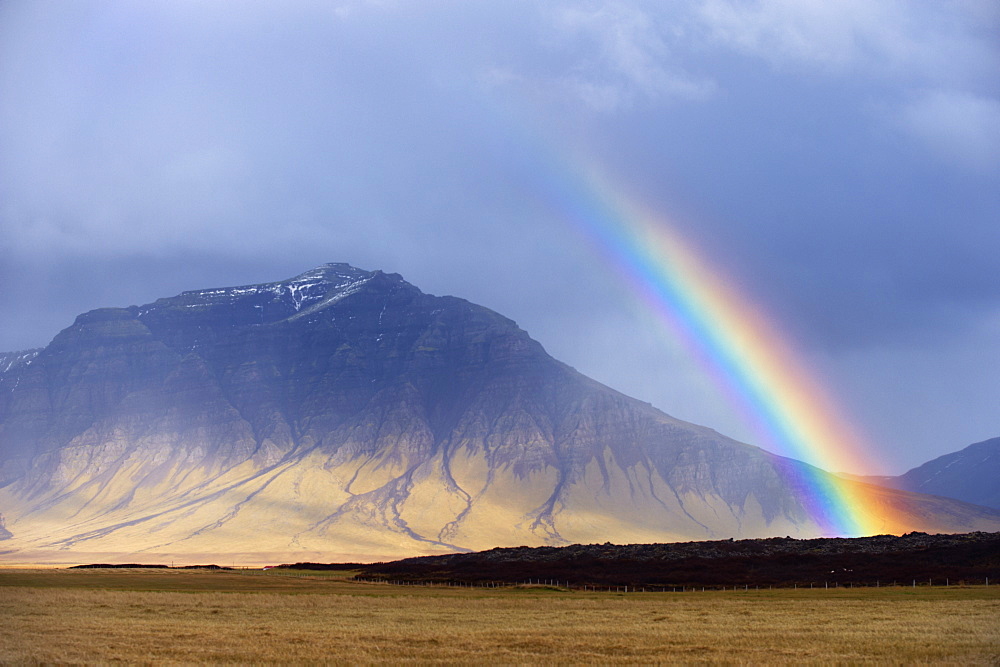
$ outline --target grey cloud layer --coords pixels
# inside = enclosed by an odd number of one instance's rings
[[[701,374],[662,333],[566,221],[537,201],[534,181],[574,154],[598,162],[673,221],[798,338],[807,356],[876,438],[887,466],[898,467],[997,433],[999,426],[983,400],[1000,389],[989,368],[1000,356],[994,332],[1000,307],[995,249],[1000,247],[1000,46],[1000,11],[993,2],[861,2],[692,0],[688,2],[571,2],[114,3],[0,4],[0,256],[1,349],[39,346],[88,307],[143,302],[184,289],[282,278],[327,260],[397,271],[429,292],[459,294],[513,316],[561,359],[675,414],[748,439],[750,435]],[[927,420],[913,417],[913,390],[899,391],[894,377],[924,387]],[[958,385],[970,398],[952,401]],[[942,368],[956,374],[941,386]]]

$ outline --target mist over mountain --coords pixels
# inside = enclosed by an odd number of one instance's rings
[[[239,555],[243,560],[363,560],[523,545],[561,545],[582,542],[648,542],[784,535],[809,538],[824,533],[807,510],[808,491],[786,481],[803,464],[724,437],[708,428],[683,422],[600,384],[551,357],[511,320],[460,298],[427,295],[397,275],[330,263],[281,282],[192,291],[141,306],[99,309],[81,315],[43,349],[0,355],[0,546],[3,559],[71,559],[84,555]],[[911,528],[934,533],[1000,529],[1000,511],[902,491],[873,490],[875,501],[906,517]]]

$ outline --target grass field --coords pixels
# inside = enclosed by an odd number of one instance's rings
[[[564,591],[543,588],[483,589],[396,586],[350,582],[344,573],[280,573],[114,570],[0,570],[0,663],[25,662],[383,662],[690,662],[767,663],[790,662],[850,662],[1000,664],[1000,586],[982,587],[748,591],[625,594]]]

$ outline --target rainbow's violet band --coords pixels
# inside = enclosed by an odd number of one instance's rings
[[[840,417],[820,386],[798,365],[797,358],[777,330],[728,285],[721,272],[707,265],[666,222],[641,209],[606,178],[594,172],[562,176],[546,197],[557,213],[586,235],[647,305],[679,336],[705,369],[778,454],[814,465],[791,462],[782,467],[790,485],[800,490],[802,503],[822,532],[828,535],[857,536],[899,531],[901,527],[887,517],[874,489],[823,471],[862,471],[866,469],[862,442]]]

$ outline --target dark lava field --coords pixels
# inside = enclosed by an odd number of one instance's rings
[[[304,569],[359,569],[358,578],[413,583],[496,584],[548,583],[575,588],[586,586],[678,587],[773,586],[777,587],[975,584],[1000,582],[1000,533],[937,535],[915,532],[900,536],[886,535],[858,538],[823,538],[811,539],[775,538],[630,545],[597,544],[556,547],[527,547],[497,548],[482,552],[420,557],[367,565],[300,563],[281,567]]]

